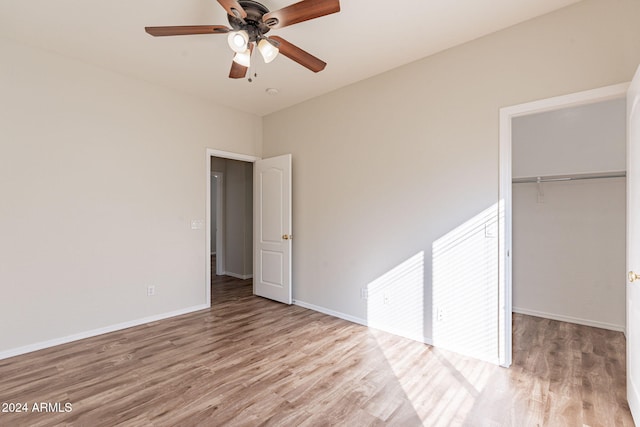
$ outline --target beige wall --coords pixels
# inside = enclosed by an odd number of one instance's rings
[[[567,108],[517,117],[512,120],[512,176],[516,178],[571,174],[624,171],[626,167],[626,100],[622,95],[620,98]]]
[[[360,289],[416,254],[424,251],[423,294],[423,332],[426,339],[433,339],[437,327],[432,320],[433,283],[432,278],[432,244],[498,202],[499,108],[631,80],[640,59],[640,2],[631,0],[611,1],[586,1],[510,28],[344,88],[264,118],[264,157],[292,152],[294,161],[294,268],[293,277],[294,299],[364,320],[370,316],[368,302],[360,298]],[[494,274],[474,264],[480,260],[486,265],[486,254],[469,253],[459,258],[459,276],[442,284],[452,297],[442,313],[460,313],[460,302],[471,285],[484,305],[465,320],[490,324],[496,298],[485,295],[498,289]],[[490,258],[497,259],[497,247],[488,243],[487,250],[496,252]],[[451,315],[444,322],[456,321]],[[487,292],[487,277],[492,286]],[[391,294],[402,292],[401,286]]]
[[[537,203],[537,184],[515,184],[513,190],[513,311],[549,318],[621,331],[625,329],[626,321],[625,279],[626,215],[626,183],[624,178],[611,178],[568,182],[544,183],[544,203]]]
[[[1,63],[0,72],[0,279],[0,353],[116,325],[205,305],[206,229],[191,230],[191,220],[205,220],[207,171],[206,147],[260,156],[261,118],[215,106],[143,82],[5,40],[0,40]],[[146,297],[147,285],[156,285],[156,296]],[[247,132],[230,132],[239,126]]]

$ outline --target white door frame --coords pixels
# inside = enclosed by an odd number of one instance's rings
[[[512,362],[512,193],[512,118],[550,111],[625,97],[630,83],[623,83],[585,91],[506,107],[500,109],[499,166],[499,249],[499,314],[500,324],[499,351],[500,365],[506,367],[510,366]]]
[[[206,261],[205,266],[206,270],[205,277],[205,287],[206,303],[207,307],[211,306],[211,246],[210,238],[211,232],[211,173],[214,172],[211,167],[211,161],[213,157],[216,157],[253,163],[262,159],[259,157],[243,154],[206,148],[206,204],[205,233],[206,237],[205,257]]]
[[[215,223],[216,231],[216,275],[222,275],[225,273],[224,268],[225,262],[224,241],[224,232],[225,234],[224,223],[224,172],[212,171],[211,176],[216,178],[216,225]]]

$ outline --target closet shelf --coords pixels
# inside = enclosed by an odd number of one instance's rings
[[[566,181],[611,178],[617,178],[626,177],[626,171],[614,171],[612,172],[589,173],[577,174],[556,175],[540,176],[530,177],[512,178],[512,184],[525,183],[536,183],[549,182]]]

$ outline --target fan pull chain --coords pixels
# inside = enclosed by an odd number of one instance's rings
[[[248,79],[247,79],[249,83],[253,83],[253,80],[258,78],[257,69],[257,61],[253,60],[250,64],[250,67],[248,71],[248,75],[249,75]],[[252,71],[253,68],[253,73]]]

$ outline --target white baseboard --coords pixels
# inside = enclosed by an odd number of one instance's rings
[[[253,278],[253,276],[252,274],[246,275],[244,275],[227,271],[223,274],[226,275],[243,280],[245,280]]]
[[[312,304],[302,301],[298,300],[294,300],[293,304],[301,307],[322,313],[358,324],[365,326],[369,326],[366,320],[361,318],[349,315],[329,309]]]
[[[420,336],[395,328],[373,322],[369,322],[368,320],[349,315],[326,308],[295,299],[292,304],[305,308],[325,314],[330,316],[339,318],[351,322],[396,335],[433,346],[432,340],[426,337]]]
[[[586,319],[579,318],[563,315],[522,308],[513,307],[512,311],[515,313],[527,315],[571,323],[615,331],[626,333],[626,329],[625,325],[618,325],[609,323]]]
[[[0,360],[63,344],[108,333],[165,319],[209,308],[210,304],[201,304],[203,305],[194,306],[182,309],[121,323],[74,334],[28,345],[0,352]]]

